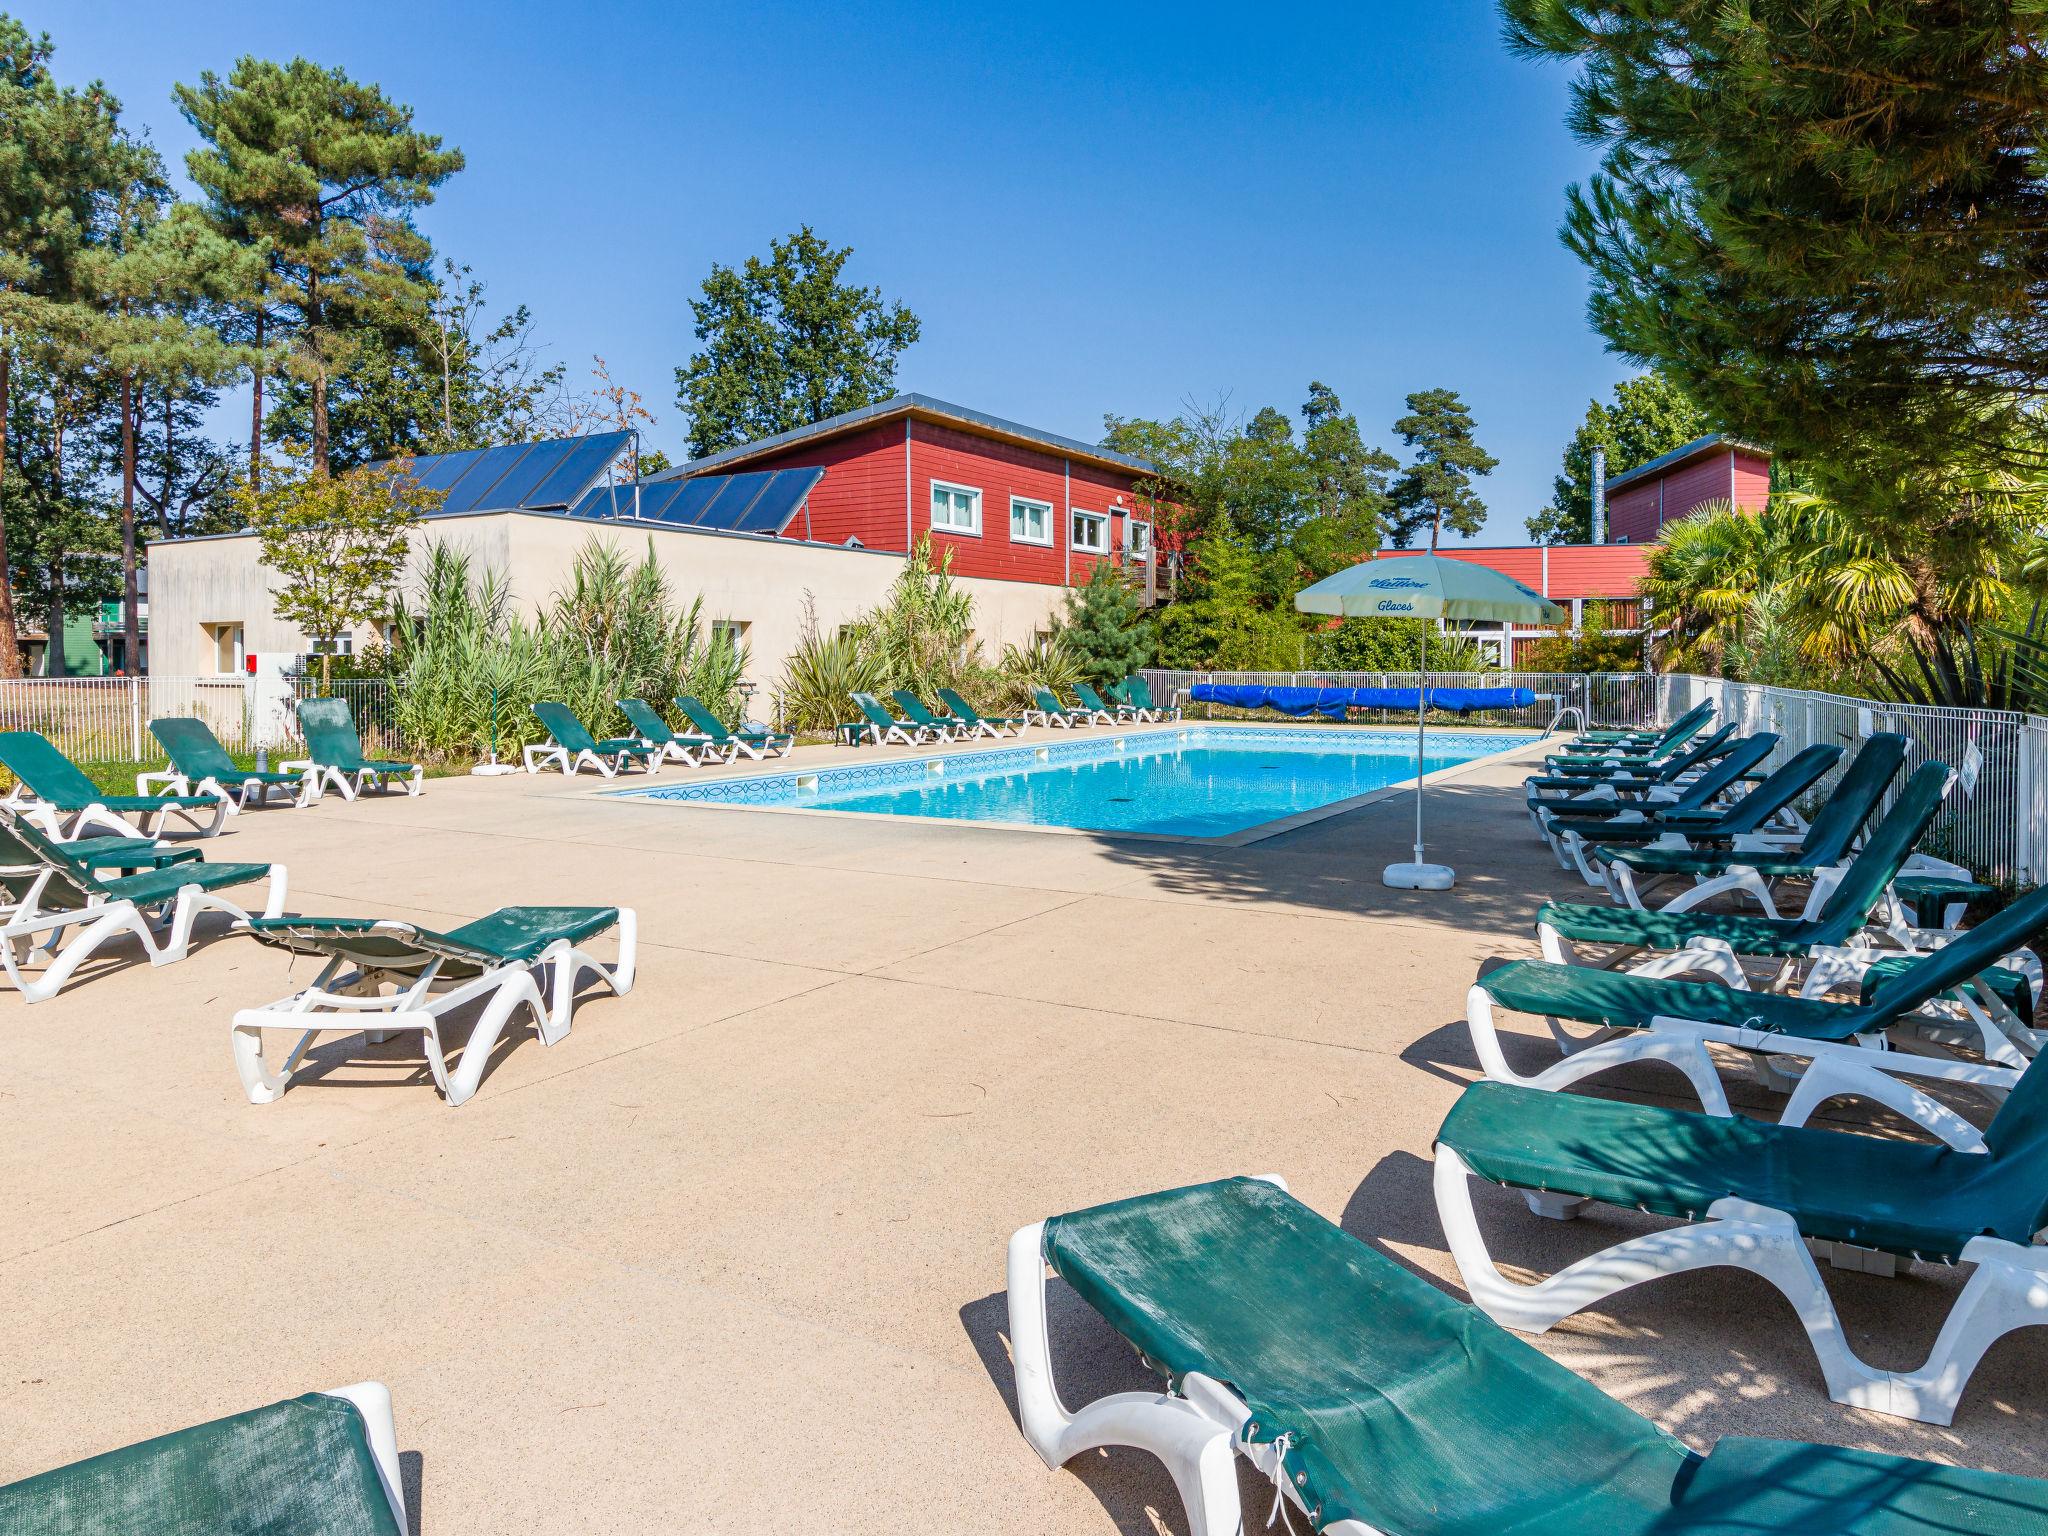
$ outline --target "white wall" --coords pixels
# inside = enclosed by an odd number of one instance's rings
[[[904,563],[900,554],[691,530],[632,528],[537,514],[498,513],[433,519],[414,538],[408,569],[415,573],[434,543],[448,543],[468,550],[478,567],[505,572],[520,606],[538,609],[565,583],[575,554],[593,534],[611,539],[636,561],[651,544],[680,599],[702,594],[706,618],[744,622],[750,655],[749,679],[761,688],[761,710],[799,636],[805,593],[813,599],[820,631],[828,634],[880,602]],[[151,671],[160,677],[205,676],[216,669],[206,624],[240,622],[249,652],[300,652],[311,648],[295,626],[276,620],[272,608],[273,574],[260,565],[253,534],[151,544],[149,550]],[[976,631],[991,661],[1005,643],[1022,643],[1061,611],[1064,589],[1021,583],[959,578],[975,602]],[[373,637],[366,629],[356,636],[359,647]]]

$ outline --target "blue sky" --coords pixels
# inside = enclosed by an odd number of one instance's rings
[[[1493,513],[1479,543],[1520,542],[1586,402],[1630,372],[1585,325],[1583,270],[1555,239],[1565,188],[1594,158],[1562,130],[1567,76],[1506,54],[1491,4],[1099,5],[432,3],[340,5],[98,0],[23,13],[55,36],[62,79],[104,78],[176,167],[192,141],[169,89],[245,54],[307,57],[381,84],[469,159],[420,222],[442,251],[474,266],[498,303],[531,305],[541,339],[580,376],[598,353],[658,414],[649,441],[677,453],[684,439],[671,374],[694,346],[687,302],[715,260],[733,264],[804,221],[855,252],[852,275],[912,304],[925,333],[898,368],[901,386],[1081,438],[1099,436],[1103,414],[1171,415],[1184,399],[1297,409],[1312,378],[1326,380],[1386,447],[1406,392],[1443,385],[1462,391],[1501,466],[1482,488]]]

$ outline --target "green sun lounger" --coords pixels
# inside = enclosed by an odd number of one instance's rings
[[[390,1395],[382,1383],[368,1382],[298,1397],[157,1437],[0,1487],[0,1531],[9,1536],[405,1536],[407,1524]]]
[[[1163,721],[1169,718],[1179,720],[1181,712],[1178,705],[1164,706],[1157,703],[1146,679],[1140,674],[1131,674],[1118,687],[1122,700],[1130,706],[1139,720]]]
[[[1645,882],[1688,876],[1696,882],[1683,901],[1689,907],[1727,892],[1741,891],[1755,898],[1768,916],[1778,916],[1772,893],[1775,883],[1787,878],[1808,879],[1846,859],[1904,761],[1908,741],[1895,733],[1876,733],[1863,743],[1795,845],[1785,846],[1783,839],[1757,834],[1736,837],[1728,849],[1598,846],[1593,856],[1605,866],[1609,891],[1625,905],[1643,910]]]
[[[1534,817],[1544,809],[1558,809],[1572,797],[1597,792],[1642,796],[1661,789],[1679,790],[1687,776],[1700,772],[1732,751],[1738,742],[1733,725],[1724,725],[1685,749],[1641,771],[1619,770],[1604,776],[1535,774],[1524,780],[1525,801]]]
[[[1701,703],[1690,708],[1665,727],[1646,729],[1613,728],[1581,731],[1568,742],[1568,748],[1590,748],[1637,744],[1658,745],[1675,738],[1683,731],[1701,726],[1712,716],[1712,703]]]
[[[1070,728],[1090,722],[1087,710],[1068,707],[1060,702],[1051,690],[1036,687],[1033,691],[1034,707],[1025,711],[1026,723],[1059,728]]]
[[[273,947],[322,959],[325,967],[309,986],[274,1004],[237,1011],[230,1038],[237,1070],[250,1103],[269,1103],[281,1096],[315,1035],[325,1031],[369,1031],[373,1043],[392,1030],[420,1031],[431,1076],[452,1108],[473,1097],[504,1029],[523,1011],[530,1015],[543,1045],[554,1045],[569,1032],[582,976],[593,973],[618,996],[631,990],[636,970],[637,917],[631,908],[514,906],[443,933],[400,921],[355,917],[272,916],[244,921],[237,929]],[[480,1010],[456,1065],[451,1069],[439,1031],[442,1016],[474,1005]],[[279,1066],[269,1068],[262,1055],[264,1030],[284,1030],[298,1037]],[[607,964],[590,952],[589,942],[615,929],[618,935],[618,960]]]
[[[710,739],[713,748],[727,753],[727,761],[734,761],[741,753],[756,761],[768,756],[785,756],[794,743],[794,735],[750,727],[730,732],[707,707],[691,695],[681,694],[674,701],[698,730]]]
[[[964,719],[950,715],[938,716],[929,711],[911,690],[894,690],[891,696],[911,724],[930,730],[938,740],[949,740],[954,734],[969,735],[971,727]]]
[[[996,737],[1021,731],[1026,722],[1023,717],[988,717],[981,715],[956,689],[942,688],[938,690],[938,698],[964,725],[966,733],[971,736],[986,735]]]
[[[1607,971],[1535,960],[1514,961],[1490,970],[1473,983],[1467,998],[1467,1023],[1482,1070],[1491,1080],[1554,1092],[1630,1062],[1659,1061],[1686,1075],[1709,1113],[1730,1113],[1710,1044],[1749,1052],[1761,1075],[1793,1092],[1785,1114],[1803,1120],[1821,1098],[1853,1089],[1870,1098],[1900,1100],[1888,1076],[1966,1084],[2002,1095],[2037,1054],[2043,1037],[2032,1028],[2036,988],[2007,959],[2048,922],[2048,888],[2038,888],[1936,950],[1878,961],[1864,974],[1854,1002],[1755,991],[1721,984]],[[1545,1019],[1565,1058],[1536,1073],[1518,1073],[1508,1061],[1496,1022],[1497,1009]],[[1920,1053],[1918,1042],[1967,1045],[1986,1065],[1962,1064]],[[1779,1056],[1816,1062],[1792,1084],[1770,1063]],[[1941,1121],[1955,1136],[1966,1136],[1966,1125],[1944,1108]],[[1572,1037],[1561,1022],[1590,1026],[1593,1036]]]
[[[1779,738],[1766,732],[1737,743],[1726,754],[1683,786],[1652,791],[1648,798],[1632,800],[1595,794],[1534,808],[1537,826],[1563,868],[1573,867],[1565,835],[1582,838],[1656,814],[1710,810],[1726,796],[1740,789],[1749,775],[1776,749]]]
[[[527,774],[536,774],[553,765],[572,778],[586,764],[608,779],[635,762],[648,771],[663,756],[663,749],[636,736],[598,740],[563,702],[539,701],[531,705],[532,713],[549,734],[548,742],[524,746],[523,759]]]
[[[1706,726],[1708,715],[1687,719],[1681,726],[1653,740],[1610,744],[1583,749],[1571,749],[1547,755],[1546,762],[1551,772],[1600,772],[1619,767],[1637,767],[1662,760],[1677,752]]]
[[[350,706],[344,698],[332,697],[299,700],[296,713],[309,755],[307,759],[279,764],[283,772],[312,770],[322,787],[331,785],[349,802],[371,785],[387,792],[393,780],[404,780],[409,794],[416,796],[422,791],[424,772],[422,765],[392,760],[376,760],[365,758]]]
[[[1536,925],[1543,956],[1555,962],[1616,967],[1646,950],[1663,952],[1656,959],[1630,967],[1640,974],[1678,975],[1693,971],[1745,986],[1738,957],[1748,955],[1780,960],[1782,981],[1793,982],[1802,961],[1806,967],[1801,989],[1814,996],[1857,981],[1867,963],[1880,957],[1879,938],[1900,947],[1897,922],[1873,933],[1866,928],[1873,912],[1888,901],[1888,888],[1937,814],[1953,774],[1946,764],[1931,761],[1917,769],[1854,858],[1815,883],[1805,911],[1797,918],[1642,910],[1548,902],[1537,912]],[[1579,945],[1605,945],[1611,952],[1596,961],[1579,956]]]
[[[1113,706],[1099,695],[1094,688],[1085,683],[1078,682],[1073,685],[1077,700],[1090,724],[1098,720],[1104,724],[1116,724],[1122,719],[1135,719],[1135,714],[1128,705]]]
[[[1159,1456],[1173,1476],[1193,1536],[1233,1536],[1249,1527],[1232,1455],[1243,1455],[1273,1490],[1275,1523],[1285,1498],[1288,1528],[1351,1536],[1929,1536],[2037,1530],[2048,1517],[2048,1483],[1829,1446],[1725,1437],[1703,1456],[1466,1305],[1320,1216],[1268,1180],[1232,1179],[1128,1199],[1032,1224],[1017,1233],[1008,1249],[1008,1313],[1021,1428],[1029,1445],[1052,1468],[1102,1446],[1129,1446]],[[1162,1392],[1119,1392],[1069,1411],[1055,1386],[1046,1292],[1048,1266],[1165,1381]]]
[[[321,792],[318,776],[310,770],[296,773],[242,768],[236,764],[205,721],[192,717],[165,717],[149,721],[149,729],[168,755],[169,767],[161,772],[139,774],[136,781],[137,794],[149,794],[157,784],[169,793],[179,795],[213,795],[232,802],[240,809],[267,804],[273,791],[284,791],[296,807],[303,807],[317,801]]]
[[[2,804],[14,809],[37,812],[56,837],[77,837],[95,827],[112,836],[132,836],[137,829],[123,818],[134,815],[144,835],[155,838],[167,817],[176,816],[204,836],[213,836],[234,808],[228,801],[213,795],[142,794],[131,796],[105,793],[68,758],[37,731],[0,731],[0,762],[17,781]]]
[[[1644,845],[1681,837],[1691,846],[1731,842],[1738,837],[1765,832],[1782,815],[1790,814],[1795,801],[1835,767],[1842,755],[1842,748],[1830,744],[1807,746],[1759,781],[1733,792],[1722,805],[1705,807],[1648,807],[1639,820],[1620,817],[1603,819],[1560,816],[1545,818],[1554,847],[1561,847],[1590,885],[1606,885],[1605,865],[1598,852],[1599,847]]]
[[[1969,1377],[1985,1348],[2014,1328],[2048,1323],[2048,1254],[2034,1236],[2048,1225],[2048,1069],[2036,1063],[2022,1073],[1985,1131],[1948,1136],[1952,1116],[1906,1111],[1942,1145],[1673,1110],[1484,1081],[1468,1087],[1439,1132],[1435,1183],[1440,1216],[1467,1289],[1490,1315],[1509,1326],[1537,1332],[1625,1287],[1657,1276],[1722,1265],[1750,1269],[1789,1298],[1817,1355],[1829,1394],[1838,1402],[1940,1424],[1950,1423]],[[1855,1356],[1807,1243],[1848,1267],[1888,1272],[1900,1259],[1975,1265],[1924,1365],[1908,1372],[1878,1370]],[[1495,1266],[1477,1224],[1470,1186],[1475,1176],[1524,1191],[1539,1213],[1568,1216],[1589,1199],[1691,1222],[1630,1239],[1530,1286],[1508,1281]]]
[[[106,858],[69,851],[80,844],[55,842],[18,808],[0,807],[0,889],[5,891],[4,915],[0,915],[0,962],[10,983],[31,1003],[55,997],[73,972],[107,943],[126,933],[138,940],[150,965],[171,964],[188,954],[198,916],[211,910],[246,919],[247,911],[216,892],[259,881],[267,882],[266,913],[281,911],[287,877],[284,865],[205,862],[191,849],[191,856],[156,857],[140,847],[122,849],[111,840],[94,840]],[[40,970],[30,970],[27,963],[38,951],[48,956]],[[136,873],[115,876],[104,870],[134,868]]]
[[[867,737],[878,745],[894,743],[916,745],[926,740],[945,741],[951,736],[945,727],[896,718],[872,693],[856,692],[849,695],[864,719],[856,728],[859,734]]]
[[[702,734],[677,734],[650,704],[638,697],[616,700],[641,742],[658,750],[661,756],[692,766],[702,766],[700,756],[715,745],[710,737]]]

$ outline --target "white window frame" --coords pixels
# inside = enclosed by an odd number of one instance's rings
[[[242,676],[246,669],[245,625],[238,623],[223,621],[209,623],[205,625],[214,659],[215,676]],[[221,668],[220,661],[223,641],[232,638],[234,662],[231,668]]]
[[[1055,509],[1054,503],[1021,496],[1012,496],[1010,500],[1010,536],[1012,543],[1051,548],[1055,543],[1052,519]],[[1043,511],[1043,536],[1035,537],[1020,530],[1020,512],[1027,509]]]
[[[721,618],[712,620],[708,627],[708,635],[712,644],[728,643],[736,652],[747,644],[751,621]]]
[[[930,527],[933,532],[965,537],[980,537],[982,530],[982,492],[979,488],[933,479],[930,483],[930,504],[929,509]],[[964,496],[970,499],[972,526],[963,529],[951,520],[950,502],[947,522],[939,521],[938,506],[941,493]]]
[[[1075,552],[1104,555],[1109,554],[1110,522],[1108,514],[1095,512],[1076,507],[1070,507],[1070,545]],[[1089,519],[1095,531],[1094,542],[1084,542],[1079,534],[1081,519]]]
[[[1139,561],[1150,561],[1153,551],[1153,528],[1151,522],[1129,517],[1126,521],[1126,550],[1131,559]],[[1137,535],[1139,530],[1143,530],[1143,548],[1139,547]]]
[[[313,656],[328,655],[339,657],[353,657],[355,653],[355,637],[353,629],[345,629],[334,634],[308,637],[308,654]]]

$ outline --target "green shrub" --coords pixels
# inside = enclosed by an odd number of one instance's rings
[[[1065,617],[1057,632],[1081,663],[1084,680],[1098,687],[1115,686],[1140,668],[1150,664],[1156,654],[1153,630],[1137,593],[1127,575],[1105,560],[1096,563],[1086,584],[1066,594]]]

